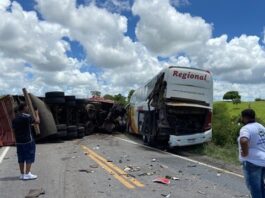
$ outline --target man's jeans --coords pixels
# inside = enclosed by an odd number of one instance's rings
[[[249,162],[245,161],[243,163],[243,170],[245,178],[246,184],[251,194],[252,198],[265,198],[265,188],[264,184],[265,174],[265,167],[263,167],[257,166]]]

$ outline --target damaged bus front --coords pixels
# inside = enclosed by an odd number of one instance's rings
[[[131,99],[128,116],[128,128],[130,132],[141,134],[143,137],[144,142],[150,145],[161,142],[168,142],[170,147],[191,145],[203,143],[211,140],[212,134],[211,121],[212,117],[213,89],[213,82],[211,73],[203,70],[192,68],[172,66],[164,69],[143,87],[136,90]]]

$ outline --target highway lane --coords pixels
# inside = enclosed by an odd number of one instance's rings
[[[39,197],[59,198],[62,197],[70,198],[75,197],[79,198],[96,197],[135,197],[139,198],[154,197],[163,197],[170,194],[170,197],[184,198],[189,197],[207,197],[211,198],[238,197],[247,197],[248,193],[243,180],[240,176],[230,174],[183,158],[179,158],[169,153],[153,149],[134,142],[126,136],[119,134],[112,135],[100,134],[96,134],[86,137],[81,140],[77,140],[54,143],[42,144],[37,144],[37,158],[33,168],[32,172],[38,174],[39,178],[34,181],[22,181],[18,180],[19,172],[17,165],[15,148],[11,147],[5,156],[0,166],[0,198],[17,198],[24,197],[30,189],[43,188],[46,194]],[[166,176],[176,177],[177,180],[170,180],[170,184],[166,185],[152,182],[154,179]]]

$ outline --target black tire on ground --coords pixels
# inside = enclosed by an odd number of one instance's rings
[[[84,133],[85,131],[85,127],[78,127],[78,133]]]
[[[66,131],[67,129],[67,125],[65,124],[58,124],[60,125],[56,125],[58,133],[60,131]]]
[[[85,135],[85,133],[78,133],[78,138],[83,138]]]
[[[53,98],[45,98],[45,103],[48,104],[65,104],[65,98],[63,97],[55,97]]]
[[[77,126],[76,125],[72,125],[67,127],[67,132],[70,133],[77,133]]]
[[[65,130],[63,131],[58,131],[57,136],[60,138],[65,138],[67,135],[67,131]]]
[[[77,126],[80,127],[84,127],[85,129],[86,125],[82,123],[78,123]]]
[[[86,124],[85,131],[85,135],[91,135],[94,131],[96,127],[94,123],[90,121],[89,120]]]
[[[54,92],[46,92],[45,95],[46,98],[51,98],[64,97],[64,95],[65,97],[64,92],[56,91],[52,91]]]
[[[76,132],[69,132],[71,133],[67,132],[67,138],[70,139],[74,139],[78,137],[78,133]]]

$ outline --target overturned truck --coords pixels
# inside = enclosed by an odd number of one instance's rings
[[[23,93],[24,95],[5,96],[0,99],[0,146],[7,145],[14,145],[15,140],[12,129],[12,119],[14,118],[16,106],[23,102],[30,103],[34,109],[38,109],[40,118],[40,123],[38,127],[32,127],[36,135],[36,140],[44,140],[54,138],[66,139],[81,138],[94,132],[101,132],[99,131],[111,132],[114,130],[124,130],[125,123],[124,118],[126,110],[122,106],[114,103],[113,101],[98,97],[93,97],[89,99],[81,99],[71,95],[66,96],[64,92],[55,91],[45,93],[45,97],[37,97],[32,94]]]

